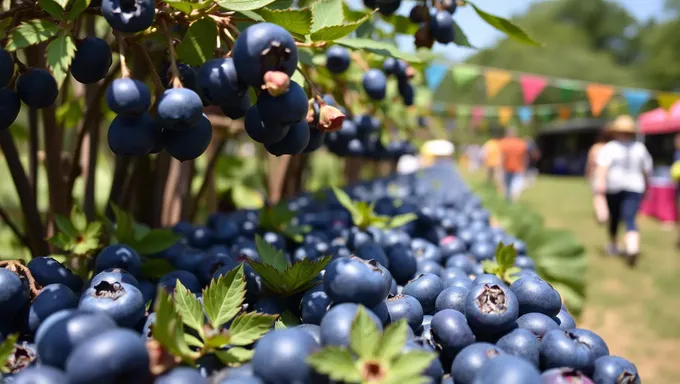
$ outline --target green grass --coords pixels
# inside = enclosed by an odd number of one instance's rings
[[[674,247],[676,232],[648,218],[642,217],[638,221],[641,229],[643,253],[636,268],[631,269],[619,258],[604,256],[602,251],[606,238],[605,228],[598,226],[593,217],[590,190],[585,180],[580,178],[560,178],[541,176],[535,186],[524,192],[521,201],[533,210],[543,215],[547,227],[570,229],[587,249],[589,262],[587,277],[587,302],[578,326],[591,329],[605,338],[612,354],[625,357],[636,363],[645,382],[662,384],[678,383],[677,378],[680,374],[680,366],[674,358],[680,355],[680,253]]]

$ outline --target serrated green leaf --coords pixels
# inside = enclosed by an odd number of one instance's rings
[[[218,0],[215,2],[222,7],[229,10],[238,11],[243,11],[256,10],[264,7],[274,2],[274,0]]]
[[[201,1],[197,2],[187,1],[165,0],[163,1],[171,7],[176,9],[186,14],[189,14],[195,10],[199,10],[204,9],[211,5],[213,3],[210,1]]]
[[[417,377],[423,374],[423,373],[437,356],[436,352],[430,352],[422,350],[412,350],[400,354],[392,360],[388,373],[388,382],[394,383],[401,382],[400,379],[411,377]],[[391,381],[396,379],[400,381]]]
[[[350,336],[350,349],[361,358],[367,360],[375,357],[376,351],[379,345],[381,336],[379,331],[376,325],[368,314],[366,308],[362,306],[360,306],[353,321]]]
[[[14,351],[15,345],[18,339],[19,335],[17,334],[11,334],[6,337],[4,341],[0,345],[0,370],[4,370],[7,362]]]
[[[281,272],[269,265],[255,261],[249,261],[249,265],[258,273],[266,287],[272,292],[286,297],[308,290],[317,283],[316,278],[319,274],[328,264],[332,260],[332,256],[326,256],[313,261],[305,259],[287,268],[285,271]]]
[[[333,187],[333,191],[338,201],[343,207],[349,211],[352,216],[361,216],[361,212],[358,206],[358,203],[353,202],[350,197],[346,192],[339,188]]]
[[[303,37],[311,32],[312,20],[312,13],[309,8],[295,9],[281,9],[275,10],[264,8],[258,12],[265,21],[277,24],[283,27],[297,37]]]
[[[244,363],[252,359],[254,352],[253,350],[249,350],[241,347],[234,347],[227,350],[223,350],[215,351],[215,355],[219,358],[220,361],[226,365],[236,364],[239,363]]]
[[[271,330],[278,316],[276,315],[269,315],[255,312],[241,313],[234,319],[229,328],[230,336],[231,334],[230,344],[237,346],[246,346],[251,344],[258,339]]]
[[[203,298],[205,311],[213,328],[218,328],[229,321],[240,312],[245,296],[246,283],[244,276],[244,268],[242,263],[238,268],[233,269],[226,274],[211,282],[209,286],[203,290]]]
[[[400,51],[398,47],[391,43],[383,41],[377,41],[366,38],[343,38],[341,39],[335,40],[335,43],[352,49],[368,51],[379,55],[397,58],[413,63],[421,63],[424,61],[414,54]]]
[[[199,348],[203,348],[205,344],[199,339],[193,335],[185,332],[184,337],[185,341],[189,346]]]
[[[401,353],[407,340],[408,334],[407,327],[408,329],[408,324],[405,319],[403,319],[391,324],[385,329],[381,340],[378,347],[376,355],[383,361],[389,361]]]
[[[275,329],[281,329],[288,328],[296,326],[300,324],[300,319],[288,310],[286,310],[278,318],[275,323]]]
[[[60,86],[68,76],[70,66],[77,49],[73,39],[68,35],[61,35],[49,43],[46,48],[46,56],[47,62],[58,85]]]
[[[283,252],[275,248],[270,244],[264,241],[258,234],[255,239],[256,247],[259,256],[263,263],[271,266],[275,269],[280,272],[284,272],[290,265]]]
[[[497,273],[499,268],[497,262],[490,260],[483,260],[481,263],[483,269],[485,273],[493,274]]]
[[[142,255],[152,255],[163,251],[169,248],[182,238],[181,237],[168,229],[155,229],[151,230],[139,240],[134,242],[134,247],[137,252]]]
[[[541,44],[533,39],[522,29],[508,20],[488,13],[480,9],[474,3],[466,2],[471,5],[480,17],[489,24],[498,30],[506,34],[513,39],[526,44],[537,46],[541,46]]]
[[[318,372],[327,375],[333,380],[353,383],[361,381],[361,376],[351,353],[346,348],[334,347],[326,347],[311,355],[306,359],[307,363],[313,367]]]
[[[67,8],[66,19],[72,21],[76,19],[90,4],[91,0],[72,0]]]
[[[327,26],[317,30],[311,34],[311,41],[331,41],[339,39],[349,35],[370,18],[370,14],[361,19],[353,22],[348,22],[344,24],[340,25],[335,25]]]
[[[203,18],[196,21],[190,25],[188,31],[182,39],[181,43],[177,46],[176,51],[179,59],[184,63],[190,65],[200,65],[213,57],[217,42],[217,25],[211,18]]]
[[[50,21],[35,19],[24,22],[9,33],[9,38],[4,48],[8,51],[13,51],[35,45],[41,42],[46,41],[55,36],[59,33],[59,27]]]
[[[62,20],[64,15],[63,8],[54,0],[38,0],[38,3],[43,10],[44,10],[57,20]]]
[[[395,216],[390,220],[390,225],[389,223],[390,228],[395,229],[393,228],[398,228],[406,224],[415,220],[417,220],[418,216],[416,214],[412,213],[405,213],[407,214],[403,214]]]
[[[265,21],[263,17],[254,11],[248,10],[242,10],[244,11],[240,11],[239,13],[253,20],[258,21]]]
[[[313,17],[312,32],[318,31],[326,27],[332,26],[343,25],[345,21],[343,9],[343,0],[318,0],[311,4],[311,10]]]
[[[476,47],[472,46],[463,30],[460,27],[455,21],[453,21],[454,33],[454,42],[456,45],[470,48],[474,48]]]
[[[68,237],[74,239],[79,236],[79,232],[74,226],[68,218],[64,216],[59,214],[55,214],[54,221],[56,225],[60,232],[64,234]]]
[[[293,7],[295,2],[294,0],[275,0],[275,1],[267,6],[268,9],[277,10],[284,10],[289,9]],[[300,5],[298,6],[302,7],[304,6]]]
[[[85,231],[88,225],[86,216],[82,210],[78,205],[74,205],[69,215],[70,221],[75,229],[79,232]]]
[[[195,352],[191,351],[184,337],[184,329],[182,320],[176,310],[175,305],[170,295],[166,293],[164,289],[159,289],[156,298],[156,321],[152,329],[153,338],[155,339],[173,355],[180,357],[186,363],[193,365],[193,358],[197,357]]]
[[[189,291],[181,282],[178,278],[177,278],[174,294],[176,308],[185,325],[198,331],[199,335],[203,338],[204,315],[202,306],[194,294]]]

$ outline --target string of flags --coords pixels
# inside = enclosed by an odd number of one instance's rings
[[[551,120],[556,116],[560,119],[565,120],[575,116],[585,117],[591,109],[590,105],[588,101],[578,101],[580,102],[531,105],[517,106],[481,105],[476,105],[458,104],[452,105],[441,102],[435,102],[432,106],[432,111],[438,114],[456,118],[460,121],[471,121],[474,125],[483,119],[493,118],[497,118],[500,124],[504,125],[508,125],[515,116],[523,124],[529,124],[536,117],[546,121]]]
[[[429,89],[436,90],[450,72],[456,85],[463,86],[480,77],[484,77],[487,99],[492,100],[509,84],[516,80],[520,85],[524,106],[530,106],[547,87],[554,87],[560,90],[561,97],[565,102],[571,99],[575,92],[585,92],[591,114],[595,117],[599,116],[615,95],[620,95],[625,100],[630,114],[634,116],[639,115],[643,106],[651,99],[656,99],[661,107],[668,111],[672,105],[680,99],[680,93],[667,92],[647,89],[620,87],[613,85],[562,78],[553,77],[469,64],[458,64],[451,66],[434,63],[424,70],[426,79]],[[517,108],[518,114],[521,108]]]

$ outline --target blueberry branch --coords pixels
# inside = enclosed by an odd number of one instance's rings
[[[131,72],[127,65],[125,54],[125,42],[123,37],[120,32],[115,32],[116,39],[118,40],[119,48],[119,59],[120,63],[121,77],[126,78],[131,77]]]
[[[172,76],[171,83],[174,88],[182,88],[181,77],[180,73],[177,66],[176,57],[176,53],[174,45],[174,41],[168,30],[165,20],[161,18],[160,23],[162,33],[166,35],[168,40],[168,49],[169,47],[171,66],[170,64],[171,78]]]
[[[156,95],[158,100],[159,97],[165,89],[165,86],[164,86],[152,60],[148,53],[139,43],[135,43],[142,55],[150,69],[155,88],[156,88]]]

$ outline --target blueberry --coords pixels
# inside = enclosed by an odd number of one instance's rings
[[[78,384],[125,382],[131,384],[146,383],[150,376],[149,367],[149,357],[145,343],[136,332],[125,329],[112,329],[90,338],[76,347],[68,358],[66,365],[66,372],[70,384]]]
[[[10,53],[0,47],[0,87],[6,87],[9,83],[11,79],[14,74],[15,67],[13,59]]]
[[[488,361],[484,364],[479,372],[475,377],[473,383],[476,384],[541,384],[541,374],[536,367],[532,365],[522,358],[510,355],[502,355]]]
[[[163,131],[163,139],[166,147],[166,151],[174,158],[180,161],[185,161],[192,160],[203,154],[210,144],[212,137],[212,126],[207,116],[203,114],[197,123],[193,124],[187,129],[177,130],[178,131],[166,130]]]
[[[411,245],[413,252],[417,259],[432,260],[432,261],[441,262],[442,258],[442,254],[439,252],[439,248],[432,243],[426,240],[422,239],[414,239]]]
[[[155,16],[155,2],[152,0],[102,0],[101,10],[104,17],[111,27],[115,30],[127,33],[135,33],[143,31],[150,27],[153,23]]]
[[[576,328],[576,324],[572,316],[565,309],[561,309],[557,316],[553,318],[557,323],[562,330],[570,330]]]
[[[395,13],[401,4],[401,0],[375,0],[378,10],[382,15],[389,16]]]
[[[560,311],[562,303],[560,295],[551,285],[543,280],[539,277],[522,277],[511,284],[510,288],[515,294],[519,302],[520,310],[520,314],[535,312],[539,312],[551,317],[558,315]]]
[[[595,356],[590,345],[580,340],[578,336],[568,331],[554,330],[545,334],[540,343],[540,363],[542,370],[554,368],[567,367],[582,371],[588,375],[594,369]]]
[[[563,368],[556,368],[547,370],[542,373],[541,378],[541,384],[565,384],[569,383],[590,384],[595,384],[591,379],[581,372],[572,368],[565,367]]]
[[[140,115],[147,111],[151,104],[151,95],[147,85],[137,80],[129,78],[121,78],[113,81],[111,85],[107,88],[106,95],[106,101],[109,108],[118,115]]]
[[[598,335],[590,330],[577,328],[578,329],[572,329],[570,333],[577,336],[581,342],[588,344],[591,348],[596,359],[600,358],[600,357],[609,355],[609,349],[605,341]]]
[[[45,108],[51,106],[55,101],[59,93],[57,82],[50,72],[44,69],[32,68],[23,73],[17,78],[16,85],[16,91],[20,99],[28,106],[32,108]]]
[[[67,384],[69,383],[65,374],[63,371],[47,366],[40,366],[38,367],[31,367],[23,370],[12,378],[11,383],[14,384]]]
[[[226,253],[216,253],[210,252],[202,262],[197,265],[196,274],[202,286],[206,286],[209,285],[216,271],[226,266],[230,270],[234,269],[239,265],[236,261],[232,259],[230,255]]]
[[[284,126],[294,124],[303,121],[307,123],[305,118],[309,109],[309,105],[308,100],[303,88],[295,82],[291,80],[288,90],[277,98],[264,91],[260,94],[256,104],[260,113],[260,117],[264,125],[270,127]]]
[[[322,345],[327,346],[349,346],[351,328],[359,307],[357,304],[349,303],[341,303],[333,306],[323,318],[320,325],[321,329],[321,337]],[[380,331],[382,329],[382,324],[378,317],[370,310],[365,310]]]
[[[335,303],[344,303],[346,302],[363,304],[367,307],[374,307],[387,297],[390,287],[386,282],[383,271],[357,258],[341,258],[333,261],[327,266],[323,281],[325,291],[330,299]]]
[[[76,80],[84,84],[92,84],[106,77],[112,62],[112,55],[111,50],[107,42],[102,39],[95,37],[87,37],[78,43],[78,47],[70,68],[71,73]]]
[[[432,383],[439,383],[444,375],[444,371],[441,363],[439,359],[434,359],[430,365],[425,370],[422,375],[430,379]],[[403,349],[404,352],[415,350],[419,350],[431,353],[436,351],[428,345],[421,345],[415,342],[411,341],[407,341]]]
[[[626,359],[616,356],[603,356],[595,360],[594,367],[594,371],[592,376],[593,381],[597,384],[621,384],[625,383],[636,384],[640,384],[641,382],[636,366]]]
[[[197,69],[194,68],[186,64],[177,62],[176,63],[180,77],[181,82],[184,88],[190,89],[200,94],[201,92],[198,86],[198,78]],[[162,84],[164,84],[166,88],[172,88],[173,86],[172,82],[171,64],[168,60],[163,65],[160,75]]]
[[[197,294],[201,292],[202,286],[199,280],[195,275],[190,272],[181,270],[177,270],[169,273],[163,276],[159,281],[159,286],[164,287],[167,291],[174,292],[177,280],[179,280],[191,293]],[[229,270],[233,269],[231,265]]]
[[[383,72],[387,75],[394,75],[400,78],[401,77],[405,76],[405,63],[397,59],[392,57],[387,57],[383,62]]]
[[[445,264],[447,268],[458,268],[462,270],[467,274],[472,274],[474,270],[474,260],[467,256],[462,254],[457,254],[459,255],[454,255],[447,259]]]
[[[415,297],[421,304],[425,314],[432,314],[435,310],[435,304],[437,296],[442,292],[444,288],[441,280],[437,275],[427,273],[425,274],[421,274],[406,284],[403,290],[403,294]]]
[[[469,288],[467,288],[456,286],[452,286],[443,290],[437,297],[435,303],[436,313],[445,309],[453,309],[465,314],[465,301],[467,296],[469,292]]]
[[[476,276],[476,277],[473,281],[474,286],[475,285],[481,285],[485,284],[496,285],[502,286],[507,288],[507,285],[499,278],[496,275],[492,274],[483,273]]]
[[[110,283],[106,281],[102,281],[96,285],[87,289],[81,297],[78,309],[85,311],[100,312],[105,313],[115,320],[119,326],[131,328],[135,327],[143,317],[145,312],[145,303],[141,292],[135,287],[129,284],[118,282]]]
[[[28,321],[29,329],[32,333],[36,331],[42,322],[51,315],[61,310],[76,308],[78,305],[78,298],[69,287],[62,284],[52,284],[44,286],[36,297],[32,302],[29,311]]]
[[[74,311],[59,311],[48,318],[40,325],[36,334],[36,341],[38,353],[42,364],[61,369],[65,368],[67,359],[74,349],[89,339],[105,332],[116,328],[115,321],[103,313]]]
[[[429,15],[428,11],[427,6],[421,5],[415,5],[409,13],[409,18],[411,22],[418,24],[425,22],[428,19]],[[454,0],[445,0],[448,1],[456,1]]]
[[[517,256],[515,260],[515,266],[516,266],[522,269],[526,269],[533,270],[535,269],[535,265],[534,260],[527,256]]]
[[[363,76],[362,81],[363,87],[366,92],[371,99],[379,101],[384,99],[386,95],[387,80],[384,73],[378,69],[369,69]]]
[[[521,316],[517,319],[517,324],[519,328],[526,329],[532,332],[540,339],[548,332],[554,330],[559,329],[558,324],[551,318],[541,313],[528,313]]]
[[[308,124],[305,120],[302,120],[292,125],[291,125],[287,133],[283,139],[277,142],[269,144],[265,144],[265,149],[270,153],[276,156],[289,155],[294,155],[302,153],[309,143],[310,137],[310,132]]]
[[[409,247],[401,245],[394,245],[387,253],[387,258],[389,262],[389,268],[390,272],[398,284],[405,284],[415,276],[417,268],[417,262],[413,253]]]
[[[325,141],[326,133],[315,127],[309,124],[310,136],[309,142],[302,153],[310,153],[315,151],[323,145]]]
[[[482,371],[482,367],[490,360],[506,353],[491,343],[478,342],[467,346],[459,352],[453,361],[451,368],[451,372],[454,383],[459,384],[469,384],[474,383],[475,376]]]
[[[224,115],[234,120],[239,119],[244,117],[252,106],[252,103],[249,95],[246,93],[241,97],[240,101],[238,101],[233,104],[224,104],[220,105],[220,109],[221,109]]]
[[[409,325],[414,331],[422,325],[424,315],[422,306],[418,300],[412,296],[406,295],[397,295],[387,299],[387,309],[390,322],[393,323],[405,318]]]
[[[95,260],[95,273],[101,272],[107,269],[116,268],[122,269],[137,277],[141,275],[141,260],[139,254],[132,248],[126,245],[120,244],[115,244],[106,247],[98,254]]]
[[[512,331],[499,339],[496,344],[498,347],[508,354],[520,357],[531,363],[536,367],[539,367],[539,340],[531,331],[519,328]]]
[[[350,57],[349,53],[347,49],[343,47],[335,45],[329,48],[326,53],[326,67],[330,72],[338,74],[345,72],[349,68],[350,62]]]
[[[28,262],[27,266],[36,282],[42,286],[57,283],[64,284],[70,288],[75,292],[79,292],[82,288],[83,283],[81,279],[75,275],[67,268],[51,257],[35,257]]]
[[[472,288],[466,299],[465,308],[465,314],[468,321],[476,336],[483,339],[489,339],[502,334],[513,327],[518,317],[519,309],[517,299],[512,291],[502,286],[486,284],[480,284],[472,287]]]
[[[198,94],[190,89],[186,88],[173,88],[165,91],[160,98],[157,107],[159,121],[163,124],[163,128],[172,130],[175,129],[186,129],[198,122],[202,115],[203,104]]]
[[[297,383],[306,383],[311,382],[315,372],[306,362],[307,357],[318,350],[320,346],[309,333],[295,328],[271,331],[257,342],[252,362],[254,373],[267,382],[272,384]]]
[[[109,146],[113,153],[120,156],[142,156],[150,153],[158,143],[159,130],[156,122],[149,114],[145,113],[140,116],[132,116],[118,115],[112,122],[109,128],[107,137]]]
[[[441,351],[441,353],[449,358],[453,358],[466,347],[475,343],[476,338],[468,324],[464,315],[458,311],[451,309],[445,309],[436,313],[433,317],[430,326],[430,331],[433,341]]]
[[[477,261],[480,262],[484,260],[492,260],[495,255],[495,247],[491,243],[485,242],[479,243],[481,242],[477,242],[472,245],[469,252],[473,256],[474,256]]]
[[[105,281],[111,284],[118,282],[126,283],[134,286],[138,288],[140,287],[139,281],[131,274],[125,270],[118,268],[110,268],[96,274],[89,283],[89,287],[93,287],[103,281]]]
[[[370,240],[363,243],[356,248],[355,252],[356,256],[364,260],[373,260],[377,261],[381,265],[385,267],[389,267],[388,259],[384,251],[380,245],[373,241]]]
[[[300,309],[302,321],[307,324],[320,324],[323,317],[326,313],[331,305],[331,301],[327,294],[323,291],[323,285],[318,285],[307,291],[303,296],[300,303]]]
[[[257,87],[262,86],[265,73],[269,71],[285,72],[288,76],[292,76],[298,64],[298,53],[294,38],[287,30],[276,24],[261,22],[250,26],[241,32],[233,47],[233,56],[235,67],[241,79],[250,86]]]
[[[401,79],[398,83],[398,90],[403,100],[405,106],[412,106],[414,103],[415,91],[413,87],[409,82]]]
[[[29,297],[27,288],[23,283],[20,277],[16,274],[5,268],[0,268],[0,311],[3,315],[3,320],[7,320],[11,321],[23,308],[29,302]]]
[[[189,383],[196,384],[207,383],[207,380],[203,378],[198,370],[192,368],[186,367],[177,367],[166,372],[159,376],[155,379],[154,384],[182,384]]]
[[[207,61],[198,69],[198,85],[202,95],[208,103],[214,105],[239,106],[247,94],[247,86],[241,82],[237,73],[233,58],[220,58]]]
[[[257,301],[254,306],[254,310],[257,312],[266,314],[271,315],[280,315],[287,310],[287,303],[286,301],[276,297],[264,297]]]
[[[455,0],[441,0],[441,4],[446,11],[453,15],[455,12],[457,8],[457,1]]]
[[[189,246],[200,249],[206,249],[213,245],[214,241],[214,233],[210,228],[201,226],[197,226],[192,228],[186,235]]]
[[[0,131],[9,128],[14,123],[18,116],[21,108],[21,102],[17,93],[11,89],[6,87],[0,88]],[[0,65],[2,65],[1,61]]]
[[[244,129],[250,138],[260,143],[267,144],[272,144],[281,141],[288,134],[290,126],[265,126],[260,117],[259,111],[256,105],[251,107],[246,114],[244,122]]]
[[[310,334],[319,345],[321,344],[321,329],[319,325],[313,324],[301,324],[295,327],[295,328],[306,332]]]

